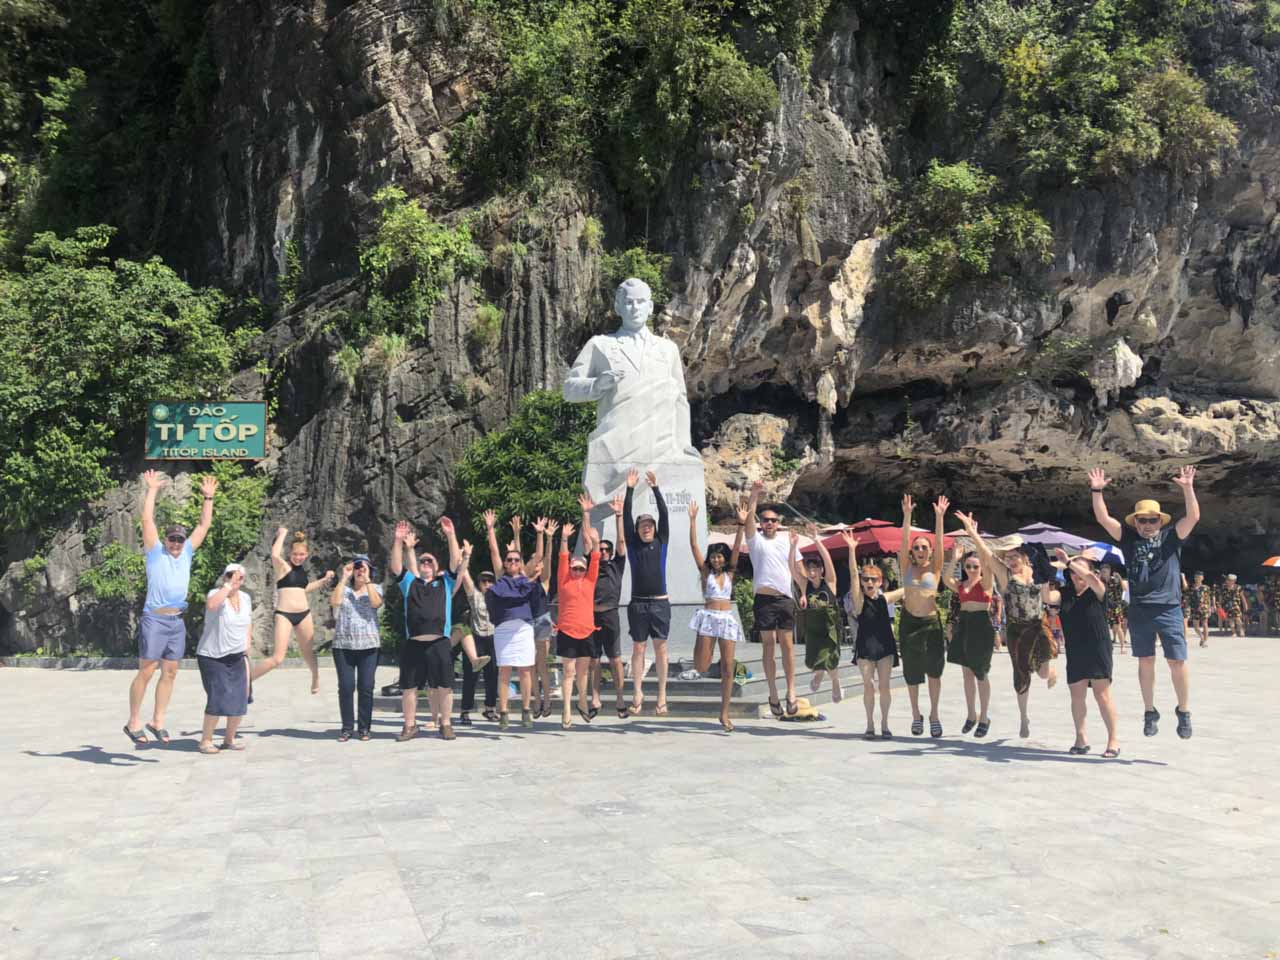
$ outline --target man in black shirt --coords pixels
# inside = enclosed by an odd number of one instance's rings
[[[667,715],[666,690],[668,668],[667,639],[669,634],[671,610],[666,583],[666,567],[669,539],[668,511],[653,470],[646,471],[646,481],[652,492],[658,516],[645,514],[632,518],[632,506],[634,491],[639,479],[638,471],[632,468],[627,475],[627,490],[624,498],[623,519],[626,546],[630,557],[632,591],[628,607],[629,632],[633,643],[632,660],[633,697],[629,712],[637,716],[643,709],[643,679],[646,669],[645,658],[648,641],[653,640],[655,651],[655,668],[658,684],[656,715]]]
[[[620,646],[621,640],[619,605],[623,576],[626,564],[626,549],[623,519],[624,497],[618,496],[613,499],[610,505],[615,517],[616,531],[616,544],[608,540],[600,540],[601,559],[594,598],[594,605],[596,629],[593,635],[594,657],[592,669],[592,699],[590,715],[593,719],[601,707],[602,677],[601,661],[607,659],[610,665],[616,696],[616,711],[619,718],[625,718],[629,715],[622,696],[624,680]],[[582,530],[586,530],[590,523],[590,512],[595,504],[585,495],[579,499],[582,506]]]

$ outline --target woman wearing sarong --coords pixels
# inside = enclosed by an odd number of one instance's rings
[[[1035,584],[1029,549],[1026,544],[1004,552],[1000,558],[995,557],[982,539],[977,537],[974,545],[984,564],[990,565],[996,582],[1002,593],[1006,614],[1006,641],[1013,667],[1013,680],[1020,713],[1020,737],[1029,737],[1028,701],[1031,678],[1034,673],[1046,680],[1049,687],[1056,685],[1057,673],[1052,662],[1059,650],[1044,619],[1044,606],[1053,586],[1049,583]]]
[[[824,672],[830,677],[832,686],[832,701],[838,703],[844,698],[838,674],[840,653],[839,632],[839,618],[836,600],[838,595],[837,580],[833,560],[822,542],[815,525],[810,524],[806,532],[817,544],[818,556],[806,558],[801,564],[797,551],[792,553],[793,573],[802,590],[797,620],[797,625],[805,646],[805,666],[814,673],[809,688],[816,693],[821,687]]]
[[[903,517],[902,539],[898,559],[903,576],[903,607],[899,623],[898,643],[913,716],[911,731],[916,736],[923,734],[923,719],[919,706],[919,687],[927,678],[930,701],[930,737],[941,737],[943,732],[938,713],[942,673],[945,665],[945,642],[942,621],[936,606],[937,591],[941,580],[943,560],[942,546],[944,517],[950,504],[944,495],[934,503],[936,522],[935,542],[923,534],[912,538],[911,523],[914,502],[910,494],[902,497]]]
[[[972,729],[976,738],[985,738],[990,726],[988,711],[991,689],[989,674],[995,643],[995,632],[991,623],[990,606],[994,580],[991,563],[984,562],[976,549],[964,555],[961,562],[962,578],[958,581],[950,575],[944,575],[943,582],[958,598],[959,610],[953,630],[947,660],[962,667],[967,716],[961,732],[966,734]],[[956,516],[973,542],[981,540],[973,515],[957,512]]]
[[[882,592],[883,574],[878,566],[868,565],[859,570],[856,561],[857,538],[846,530],[840,534],[848,549],[850,592],[847,597],[847,608],[857,626],[853,658],[862,675],[867,725],[864,739],[875,739],[874,719],[876,687],[880,689],[881,739],[891,739],[888,717],[891,700],[890,685],[891,669],[899,663],[898,647],[894,636],[889,604],[901,600],[901,589],[886,594]]]

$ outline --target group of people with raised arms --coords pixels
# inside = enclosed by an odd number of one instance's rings
[[[927,686],[929,736],[941,737],[942,676],[947,663],[961,667],[967,715],[960,732],[986,738],[992,726],[990,672],[997,639],[990,612],[996,599],[1002,604],[1022,738],[1030,734],[1028,703],[1033,677],[1055,685],[1058,655],[1064,654],[1078,754],[1087,753],[1086,698],[1091,688],[1107,732],[1106,758],[1118,755],[1107,571],[1088,552],[1073,557],[1059,550],[1054,561],[1025,544],[994,553],[972,514],[955,511],[965,549],[957,569],[943,549],[948,497],[936,498],[933,537],[912,530],[913,497],[902,497],[901,586],[889,591],[879,565],[859,562],[857,537],[845,531],[850,590],[841,597],[833,558],[811,525],[816,555],[800,559],[797,530],[783,532],[778,508],[759,504],[764,485],[757,481],[738,510],[734,546],[699,547],[697,504],[689,506],[689,544],[705,599],[688,625],[695,636],[695,671],[706,674],[719,653],[720,725],[729,733],[736,646],[745,639],[732,593],[743,546],[752,562],[754,628],[762,644],[770,712],[779,719],[799,713],[793,648],[799,638],[815,691],[830,681],[833,701],[841,701],[839,606],[854,626],[853,660],[862,674],[867,739],[890,738],[891,670],[901,662],[916,737],[925,733],[920,687]],[[666,578],[670,533],[668,508],[653,470],[645,474],[657,514],[632,515],[639,470],[631,469],[624,494],[609,504],[616,521],[616,542],[602,538],[591,523],[592,499],[580,495],[581,525],[538,518],[534,554],[523,554],[521,517],[511,519],[512,539],[501,549],[493,509],[483,515],[492,570],[470,577],[471,548],[445,516],[437,524],[448,549],[447,563],[422,550],[408,521],[397,522],[387,566],[403,597],[404,634],[398,654],[404,725],[397,740],[417,737],[417,691],[427,689],[431,719],[442,739],[453,740],[454,659],[465,653],[461,725],[470,726],[478,679],[485,679],[485,718],[508,729],[511,674],[518,680],[522,727],[551,712],[550,680],[538,678],[551,650],[561,663],[561,727],[594,720],[602,706],[602,660],[609,664],[619,719],[642,714],[649,643],[654,647],[658,716],[665,716],[671,607]],[[319,678],[308,593],[327,587],[335,621],[332,644],[342,722],[339,740],[370,739],[374,676],[381,644],[379,616],[384,603],[369,556],[356,553],[336,575],[308,576],[306,536],[296,531],[286,556],[287,527],[278,528],[271,551],[276,578],[272,656],[251,664],[252,607],[241,564],[229,564],[208,596],[197,658],[207,698],[200,752],[241,749],[236,732],[252,698],[252,682],[282,663],[291,637],[296,638],[317,693]],[[1155,500],[1141,500],[1122,523],[1110,515],[1102,495],[1108,480],[1100,469],[1089,472],[1094,517],[1129,557],[1127,634],[1138,662],[1146,736],[1155,735],[1160,716],[1154,704],[1154,644],[1159,637],[1175,688],[1178,734],[1191,737],[1180,549],[1200,517],[1189,466],[1176,476],[1187,511],[1175,524]],[[139,631],[140,665],[130,689],[130,715],[124,731],[135,743],[168,742],[164,716],[185,644],[184,615],[193,556],[211,525],[217,481],[204,478],[202,519],[193,532],[172,524],[161,541],[153,515],[163,476],[147,471],[142,516],[148,587]],[[625,702],[619,599],[626,567],[630,566],[631,701]],[[454,595],[462,588],[471,609],[471,633],[453,630]],[[157,668],[161,675],[152,723],[140,724],[141,700]],[[943,587],[956,595],[948,638],[937,603]],[[214,732],[225,719],[225,740],[215,746]],[[539,625],[555,621],[544,643]],[[785,687],[779,690],[779,654]]]

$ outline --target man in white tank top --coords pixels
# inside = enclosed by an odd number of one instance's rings
[[[780,534],[780,514],[776,508],[769,506],[762,508],[757,522],[757,505],[764,488],[763,481],[755,481],[752,486],[746,521],[747,544],[753,571],[754,602],[753,609],[755,624],[763,644],[763,660],[770,698],[770,709],[775,717],[782,718],[783,708],[779,701],[776,680],[775,644],[781,643],[783,666],[786,683],[786,714],[794,716],[798,711],[795,686],[794,649],[794,626],[795,604],[792,593],[793,559],[794,546],[787,535]]]

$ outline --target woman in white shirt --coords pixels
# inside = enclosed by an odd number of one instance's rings
[[[235,739],[242,717],[247,713],[248,697],[247,655],[252,627],[252,607],[249,595],[241,589],[245,574],[244,566],[232,563],[225,568],[220,586],[207,594],[204,628],[197,650],[197,659],[207,699],[199,752],[209,755],[218,753],[220,749],[239,751],[245,749]],[[219,719],[226,719],[224,740],[220,747],[214,745],[213,738]]]

